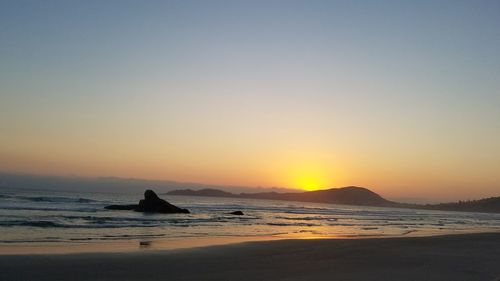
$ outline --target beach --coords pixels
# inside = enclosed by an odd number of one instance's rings
[[[56,254],[30,254],[0,255],[0,280],[53,280],[240,280],[437,280],[500,280],[500,233],[483,233],[421,237],[352,239],[296,239],[250,242],[187,249],[116,252]]]
[[[28,1],[0,0],[0,247],[0,281],[369,281],[500,281],[500,55],[500,0],[470,1],[319,0],[307,1],[180,1],[176,0],[112,1]]]

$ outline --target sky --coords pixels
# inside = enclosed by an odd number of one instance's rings
[[[0,170],[50,175],[111,176],[196,182],[225,185],[276,186],[310,190],[353,185],[367,187],[387,197],[406,197],[452,199],[470,199],[500,195],[500,1],[115,1],[0,1]]]

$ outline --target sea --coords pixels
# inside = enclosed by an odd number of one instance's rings
[[[116,193],[74,192],[38,190],[26,190],[1,188],[0,193],[0,245],[19,245],[81,243],[112,241],[141,241],[173,240],[199,238],[232,238],[236,237],[257,238],[261,237],[292,238],[336,238],[397,237],[484,232],[500,232],[500,214],[436,211],[311,203],[267,200],[203,197],[171,196],[159,195],[176,206],[189,209],[191,214],[151,214],[128,211],[105,210],[104,206],[114,204],[136,204],[143,196],[142,192],[121,194]],[[230,215],[230,211],[243,211],[243,216]]]

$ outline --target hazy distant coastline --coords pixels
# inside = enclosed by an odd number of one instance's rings
[[[129,178],[113,177],[92,177],[70,176],[42,175],[8,172],[0,171],[0,188],[12,188],[63,191],[79,191],[119,193],[142,193],[145,188],[153,188],[159,192],[166,192],[178,189],[204,189],[204,188],[225,190],[235,192],[260,192],[264,191],[287,192],[297,192],[300,190],[291,189],[280,187],[258,187],[236,186],[228,186],[163,180],[156,180]]]

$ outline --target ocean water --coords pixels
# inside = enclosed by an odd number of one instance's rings
[[[0,189],[0,244],[22,244],[138,240],[173,239],[215,237],[253,237],[268,236],[288,238],[364,237],[413,236],[458,233],[487,232],[500,232],[500,214],[453,212],[355,206],[296,202],[206,197],[160,196],[173,204],[190,210],[192,214],[147,214],[130,211],[105,210],[104,206],[112,204],[136,204],[142,197],[142,191],[132,194],[117,194],[31,190]],[[241,209],[246,215],[236,216],[227,213]]]

